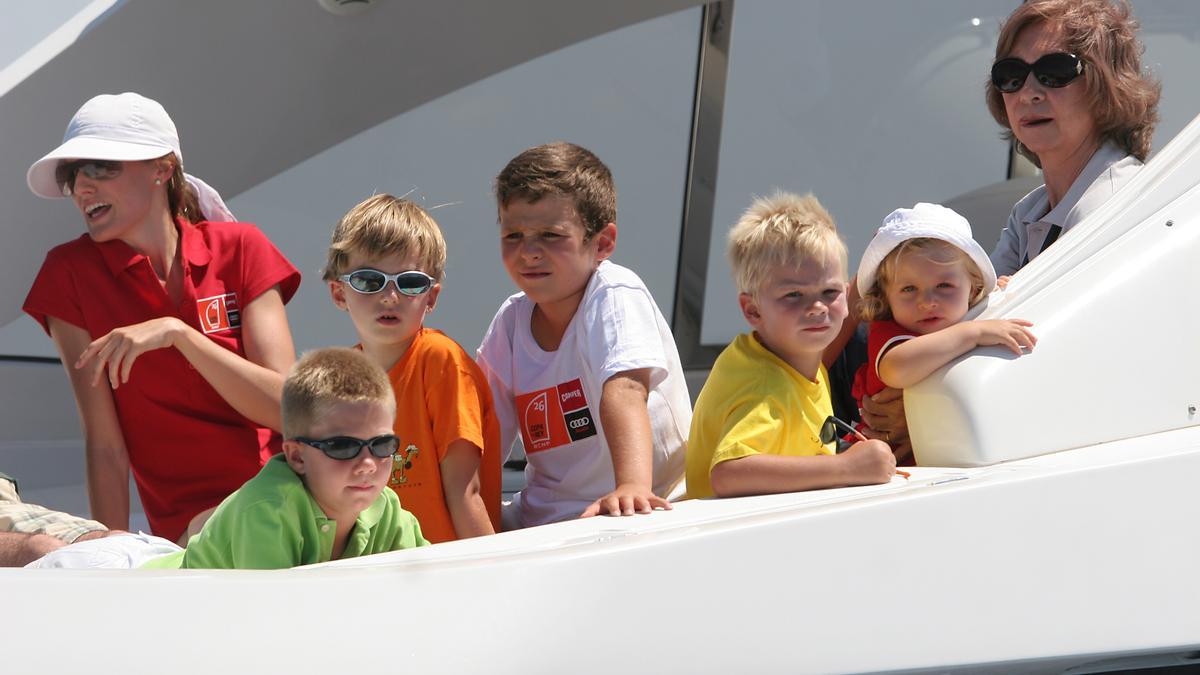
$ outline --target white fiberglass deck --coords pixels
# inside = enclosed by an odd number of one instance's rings
[[[1200,474],[1200,429],[1190,428],[980,469],[919,468],[887,485],[726,500],[691,501],[649,516],[580,520],[480,539],[284,571],[136,571],[0,570],[7,606],[22,608],[0,619],[0,631],[20,646],[19,660],[54,652],[56,671],[109,670],[119,662],[124,673],[158,672],[169,654],[176,672],[285,670],[297,674],[379,667],[417,672],[598,672],[627,666],[636,654],[636,672],[724,671],[859,672],[992,664],[990,672],[1055,672],[1102,657],[1200,648],[1200,595],[1197,478]],[[108,648],[132,639],[160,655],[142,663]],[[61,629],[71,632],[71,649],[63,651]]]

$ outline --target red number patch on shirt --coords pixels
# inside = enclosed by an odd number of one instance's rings
[[[240,314],[236,292],[222,295],[214,296],[197,300],[197,309],[201,327],[206,334],[240,327]]]
[[[553,448],[596,435],[596,426],[579,379],[575,379],[556,386],[516,396],[516,404],[525,451],[529,454]]]

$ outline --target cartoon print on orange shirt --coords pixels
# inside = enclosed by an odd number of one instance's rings
[[[393,457],[393,463],[391,475],[388,482],[389,486],[395,487],[407,483],[408,479],[406,475],[406,471],[411,469],[413,460],[419,455],[419,449],[415,444],[410,444],[405,448],[397,452]]]
[[[197,300],[197,309],[202,329],[206,334],[233,329],[240,327],[240,311],[236,292],[213,296]]]
[[[520,418],[521,432],[527,454],[553,448],[596,435],[597,430],[579,379],[574,379],[553,387],[516,395],[516,405]]]

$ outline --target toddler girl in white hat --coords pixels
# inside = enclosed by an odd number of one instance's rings
[[[868,360],[856,375],[852,394],[860,401],[888,387],[902,389],[917,383],[952,360],[978,346],[1004,345],[1019,355],[1036,344],[1030,322],[1018,319],[964,320],[969,310],[984,299],[996,286],[997,277],[987,254],[973,238],[968,221],[951,209],[935,204],[919,203],[910,209],[898,209],[889,214],[863,254],[857,276],[863,319],[869,321]]]

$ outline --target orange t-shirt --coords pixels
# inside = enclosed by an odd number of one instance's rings
[[[499,531],[501,481],[500,430],[488,382],[474,360],[453,340],[438,330],[422,327],[407,351],[388,373],[397,402],[397,412],[394,430],[401,440],[400,450],[395,456],[389,485],[397,494],[403,507],[417,517],[424,537],[434,543],[458,539],[445,501],[440,465],[450,444],[459,439],[467,440],[482,450],[479,470],[481,495],[494,528]]]

